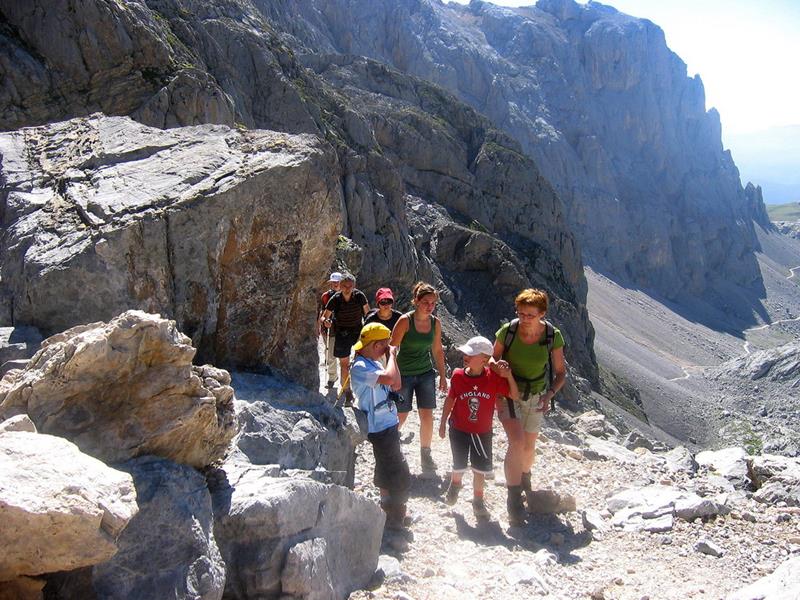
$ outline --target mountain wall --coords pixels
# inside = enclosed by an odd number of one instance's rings
[[[685,63],[666,46],[663,30],[647,20],[633,18],[594,1],[582,6],[571,0],[541,0],[532,7],[504,8],[476,0],[465,6],[433,0],[258,0],[258,6],[309,52],[325,51],[369,56],[447,88],[517,139],[564,201],[568,221],[580,241],[587,263],[628,285],[650,289],[672,299],[688,294],[724,305],[718,285],[730,282],[759,292],[762,288],[754,253],[757,243],[749,216],[753,211],[729,152],[722,149],[719,114],[714,109],[706,111],[703,86],[699,76],[688,77]]]
[[[500,319],[511,315],[513,294],[523,286],[545,286],[554,297],[552,317],[563,328],[568,342],[568,359],[584,376],[596,381],[591,328],[585,306],[586,289],[579,246],[567,226],[559,196],[516,142],[471,108],[438,87],[368,59],[316,52],[302,59],[277,32],[278,25],[247,0],[192,1],[154,0],[124,5],[108,0],[56,5],[36,0],[2,7],[0,66],[2,70],[0,128],[8,130],[99,112],[129,116],[146,125],[165,128],[217,122],[239,130],[259,128],[294,134],[313,134],[321,151],[331,158],[320,179],[336,181],[341,192],[337,216],[304,204],[301,187],[288,187],[290,212],[273,211],[264,225],[272,232],[294,227],[309,244],[318,230],[322,244],[329,239],[329,228],[334,226],[360,247],[359,286],[367,291],[390,284],[404,297],[414,279],[428,279],[441,287],[447,339],[495,331]],[[45,288],[36,273],[53,275],[54,270],[32,268],[25,253],[15,253],[20,211],[7,210],[20,181],[40,181],[49,166],[46,153],[57,141],[48,133],[43,144],[28,146],[16,163],[34,165],[11,177],[1,172],[4,209],[3,295],[25,311],[13,311],[17,320],[35,314],[37,325],[46,330],[108,317],[94,303],[76,302],[68,313],[43,315],[21,290]],[[279,360],[272,349],[253,360],[233,351],[222,356],[198,339],[204,358],[232,367],[253,368],[274,363],[303,381],[315,361],[312,352]],[[260,287],[290,291],[280,310],[305,332],[312,305],[306,296],[253,260],[251,278]],[[100,177],[80,177],[80,186],[66,186],[74,172],[43,181],[54,193],[30,209],[48,217],[66,188],[74,205],[87,207]],[[232,324],[225,310],[196,322],[194,331],[212,340],[234,328],[238,337],[247,335],[247,319]],[[143,187],[144,205],[163,206],[157,185],[158,169]],[[78,167],[104,170],[104,157],[81,162],[82,140],[73,141]],[[208,310],[221,303],[218,282],[204,278],[201,287],[209,291]],[[221,224],[238,222],[237,206],[218,216]],[[326,269],[322,254],[309,276],[323,279]],[[253,235],[247,252],[254,257],[263,249],[259,236]],[[177,305],[162,301],[157,308],[174,319]],[[145,144],[129,159],[159,153]],[[9,140],[29,140],[33,133],[21,128]],[[128,296],[114,296],[115,310],[125,309]],[[268,310],[258,299],[247,311]],[[101,237],[77,233],[89,245]],[[80,210],[67,222],[80,227]],[[73,237],[69,227],[58,234],[67,241]],[[89,289],[94,285],[90,277],[79,280]],[[332,262],[335,243],[327,248]]]

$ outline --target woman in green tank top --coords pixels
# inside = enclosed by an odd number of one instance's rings
[[[558,328],[552,328],[551,352],[546,344],[548,324],[544,319],[548,308],[548,297],[544,291],[530,288],[519,293],[515,299],[518,324],[516,331],[507,349],[505,345],[509,323],[497,330],[493,358],[499,364],[504,363],[510,366],[520,389],[520,400],[498,402],[497,412],[508,438],[508,446],[504,464],[508,492],[507,505],[510,523],[519,525],[526,517],[521,493],[531,491],[531,474],[535,453],[535,446],[543,417],[549,408],[551,399],[565,385],[566,369],[564,358],[564,340]],[[552,385],[545,378],[549,352],[553,375]]]
[[[403,400],[397,403],[401,428],[412,408],[412,397],[416,396],[420,425],[420,441],[421,463],[423,472],[435,472],[436,466],[431,456],[431,446],[433,434],[433,412],[436,406],[436,387],[434,371],[434,363],[439,375],[438,387],[443,393],[447,393],[448,381],[446,376],[444,354],[441,341],[441,323],[433,314],[438,298],[438,292],[429,284],[419,281],[412,290],[412,299],[414,310],[400,317],[392,332],[391,345],[398,348],[397,360],[402,382],[400,393]]]

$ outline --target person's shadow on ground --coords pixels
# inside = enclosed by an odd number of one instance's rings
[[[470,524],[463,515],[455,512],[454,517],[457,533],[459,537],[484,546],[500,546],[509,549],[520,548],[532,552],[545,549],[557,555],[561,564],[573,564],[580,561],[580,557],[573,554],[574,549],[587,546],[593,540],[590,531],[575,532],[571,524],[563,521],[557,515],[529,514],[524,525],[511,527],[505,530],[496,518],[477,521],[475,525]]]

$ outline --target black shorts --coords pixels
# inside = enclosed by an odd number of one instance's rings
[[[465,432],[455,429],[451,426],[448,431],[453,459],[453,472],[463,472],[467,470],[468,458],[473,471],[478,473],[487,474],[493,471],[492,454],[492,432],[477,434]]]
[[[410,485],[410,471],[400,446],[400,439],[398,427],[396,425],[380,432],[368,434],[368,439],[372,445],[375,459],[375,471],[373,481],[377,487],[388,490],[394,502],[405,503]]]
[[[342,330],[337,330],[335,335],[333,355],[337,358],[344,358],[349,357],[353,346],[359,340],[360,334],[360,329],[344,329]]]

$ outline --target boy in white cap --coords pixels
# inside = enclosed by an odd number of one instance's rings
[[[375,459],[374,483],[381,491],[381,506],[386,513],[386,527],[390,529],[401,529],[405,523],[406,504],[410,482],[410,472],[400,447],[398,424],[399,420],[394,398],[397,394],[390,389],[400,387],[401,380],[396,360],[397,348],[388,346],[391,333],[387,327],[378,323],[369,323],[362,328],[358,340],[353,347],[356,356],[350,369],[350,384],[356,399],[356,406],[367,414],[368,426],[368,439],[372,445]],[[378,360],[388,351],[389,357],[385,368]]]
[[[485,476],[492,472],[492,426],[496,403],[503,395],[517,400],[519,395],[518,388],[510,368],[498,369],[499,375],[487,367],[493,352],[493,345],[486,337],[476,336],[457,348],[463,355],[464,369],[454,369],[450,382],[450,388],[443,408],[439,431],[440,438],[444,438],[448,421],[450,425],[450,442],[453,459],[451,480],[444,499],[447,504],[452,505],[456,503],[462,484],[463,473],[467,470],[468,460],[473,472],[473,511],[477,519],[489,519],[490,515],[483,498]]]

